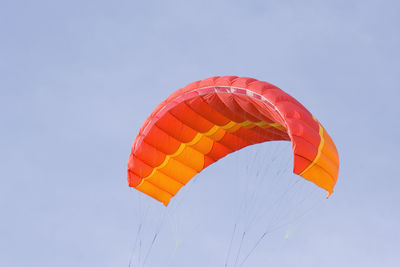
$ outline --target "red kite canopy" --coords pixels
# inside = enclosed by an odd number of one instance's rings
[[[332,192],[338,176],[339,162],[337,149],[327,132],[314,116],[298,101],[274,85],[250,78],[231,76],[223,77],[213,77],[192,83],[170,95],[167,99],[158,105],[142,126],[134,142],[128,163],[128,185],[167,205],[172,197],[194,176],[205,168],[228,154],[247,146],[268,141],[291,140],[294,156],[294,172],[327,191],[329,196]]]

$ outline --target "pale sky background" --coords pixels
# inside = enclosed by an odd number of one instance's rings
[[[193,81],[217,75],[249,76],[275,84],[302,102],[324,125],[336,143],[340,154],[341,164],[339,179],[334,194],[309,216],[283,246],[268,252],[268,246],[261,247],[246,266],[311,267],[364,266],[399,267],[400,235],[399,156],[400,114],[398,105],[399,91],[400,4],[396,1],[343,0],[333,1],[219,1],[166,1],[105,0],[34,1],[0,0],[0,266],[128,266],[139,218],[135,210],[139,195],[127,186],[126,165],[132,143],[142,123],[156,105],[174,91]],[[191,261],[198,252],[188,249],[171,267],[221,266],[221,263]],[[224,176],[230,169],[228,159],[199,178]],[[209,200],[194,206],[202,213],[218,199],[211,191]],[[205,187],[206,183],[190,188],[196,195]],[[208,182],[221,187],[225,180],[217,178]],[[194,236],[199,240],[206,234],[206,226]],[[231,218],[225,216],[223,223],[231,230]],[[164,266],[150,261],[145,266]],[[151,199],[140,199],[144,204]],[[226,209],[234,208],[227,203]]]

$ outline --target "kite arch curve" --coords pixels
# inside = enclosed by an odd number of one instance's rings
[[[128,163],[128,185],[167,205],[172,197],[194,176],[206,167],[233,152],[250,145],[270,141],[284,140],[291,141],[294,155],[293,172],[312,182],[328,192],[328,196],[332,193],[338,177],[339,161],[338,153],[334,143],[327,132],[319,122],[304,106],[291,96],[272,84],[251,78],[232,76],[217,76],[192,83],[174,92],[164,101],[157,106],[142,126],[133,144]]]

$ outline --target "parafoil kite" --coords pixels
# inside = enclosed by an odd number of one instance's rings
[[[226,76],[222,77],[213,77],[192,83],[170,95],[167,99],[158,105],[142,126],[134,142],[128,163],[128,184],[132,187],[167,205],[172,197],[193,177],[202,170],[225,156],[246,146],[269,141],[286,140],[291,141],[294,155],[294,173],[299,175],[327,191],[329,196],[332,192],[338,178],[339,160],[338,153],[334,143],[328,133],[319,122],[302,104],[279,88],[269,83],[246,77]]]

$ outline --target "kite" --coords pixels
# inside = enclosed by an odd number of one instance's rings
[[[293,172],[327,191],[328,196],[332,193],[338,177],[339,159],[335,144],[323,126],[304,106],[291,96],[272,84],[247,77],[225,76],[221,77],[213,77],[192,83],[174,92],[164,101],[158,105],[143,124],[133,144],[128,163],[128,185],[167,205],[171,198],[198,173],[227,155],[248,146],[270,141],[291,141],[294,157]]]

